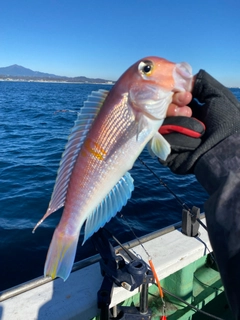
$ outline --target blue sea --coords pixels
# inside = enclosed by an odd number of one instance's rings
[[[0,164],[0,291],[42,275],[46,255],[52,235],[61,215],[62,210],[52,214],[33,234],[32,230],[35,225],[42,217],[48,206],[53,188],[60,160],[71,128],[84,101],[93,90],[112,88],[106,85],[57,83],[13,82],[0,82],[0,139],[1,143]],[[137,160],[131,172],[135,182],[135,189],[131,199],[122,211],[124,219],[119,214],[108,223],[108,228],[122,242],[133,239],[134,235],[125,221],[125,219],[137,235],[141,236],[181,220],[181,206],[167,189],[163,187],[155,177]],[[164,168],[144,150],[141,157],[181,200],[189,206],[199,206],[203,211],[203,204],[208,196],[192,175],[186,176],[178,176],[171,173],[168,168]],[[89,239],[84,246],[79,245],[76,257],[77,261],[95,253],[91,241]],[[240,99],[240,89],[233,89],[234,94]]]

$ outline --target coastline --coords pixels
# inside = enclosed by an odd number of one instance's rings
[[[76,84],[93,84],[110,85],[114,85],[115,82],[113,81],[103,82],[79,81],[74,81],[58,80],[60,79],[56,80],[35,79],[28,80],[26,79],[14,79],[10,78],[4,79],[0,78],[0,82],[26,82],[31,83],[29,82],[46,83],[53,83]]]

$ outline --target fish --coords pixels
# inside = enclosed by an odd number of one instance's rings
[[[69,138],[63,153],[49,206],[44,216],[36,225],[33,231],[51,214],[64,206],[63,212],[59,223],[54,232],[47,255],[44,268],[44,275],[54,278],[59,277],[65,281],[69,276],[74,262],[80,232],[85,222],[83,243],[102,227],[123,208],[130,198],[134,187],[134,183],[129,171],[146,145],[159,158],[165,161],[171,150],[169,144],[158,131],[165,117],[174,92],[190,90],[192,78],[192,68],[187,62],[174,63],[160,57],[150,56],[136,62],[124,72],[109,91],[102,89],[91,93],[81,109],[70,133]]]

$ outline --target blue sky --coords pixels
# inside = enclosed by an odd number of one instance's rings
[[[160,56],[175,62],[185,61],[192,65],[195,74],[201,67],[227,86],[240,86],[240,0],[2,0],[0,14],[0,67],[18,64],[33,70],[68,76],[77,76],[98,77],[115,80],[132,64],[139,59],[151,55]]]

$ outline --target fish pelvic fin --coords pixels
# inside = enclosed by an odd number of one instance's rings
[[[52,279],[59,277],[66,281],[70,274],[74,262],[77,246],[79,235],[79,233],[72,235],[67,235],[63,233],[56,228],[49,248],[45,264],[44,271],[44,276],[51,276]]]
[[[159,158],[164,161],[166,160],[171,151],[171,149],[170,145],[163,137],[159,132],[156,132],[152,139],[150,141],[148,147],[150,150],[150,154],[153,155],[157,156]]]

